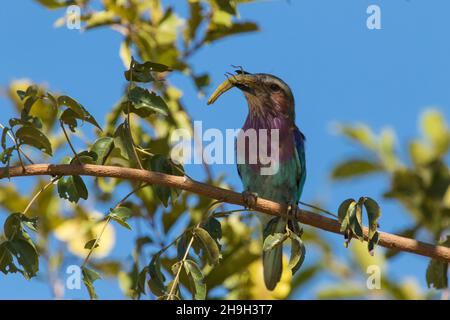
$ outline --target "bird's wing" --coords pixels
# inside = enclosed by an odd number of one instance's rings
[[[294,131],[294,136],[297,164],[297,187],[298,185],[297,194],[297,201],[300,199],[303,189],[306,178],[306,169],[305,146],[305,137],[301,131],[295,126]]]

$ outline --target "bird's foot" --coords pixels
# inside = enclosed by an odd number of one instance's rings
[[[288,228],[295,233],[295,234],[300,235],[302,234],[302,230],[299,223],[299,217],[301,213],[301,211],[296,203],[292,204],[293,203],[289,204],[287,209],[288,223]]]
[[[258,194],[253,192],[247,191],[243,191],[245,192],[242,192],[243,201],[246,209],[250,209],[254,208],[257,202]]]
[[[287,210],[287,215],[288,217],[292,217],[297,220],[301,213],[301,211],[296,203],[292,203],[288,205]]]

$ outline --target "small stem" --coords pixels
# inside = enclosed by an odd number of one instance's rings
[[[76,151],[75,150],[65,129],[63,122],[60,119],[60,125],[63,131],[65,137],[74,155],[74,156],[80,165],[82,164],[81,160],[80,160]]]
[[[187,247],[183,257],[181,261],[181,265],[178,270],[172,283],[172,284],[171,288],[168,294],[168,298],[174,295],[174,291],[178,285],[179,278],[181,273],[181,269],[182,269],[185,262],[186,261],[189,254],[190,248],[191,248],[194,241],[194,235],[192,235],[189,243]],[[197,225],[197,226],[198,227],[200,224]]]
[[[19,159],[20,164],[23,170],[24,171],[25,171],[25,167],[22,159],[20,149],[19,151],[19,146],[17,142],[17,139],[14,133],[15,132],[11,130],[11,133],[13,137],[14,143],[16,147],[16,149]]]
[[[194,229],[195,228],[193,225],[192,227],[188,227],[188,228],[184,230],[184,232],[179,235],[171,242],[158,251],[156,254],[160,255],[162,254],[178,241],[185,233]]]
[[[144,169],[141,162],[136,150],[137,150],[137,148],[134,142],[131,129],[130,114],[129,109],[128,110],[127,118],[126,122],[126,125],[131,142],[132,142],[133,152],[136,158],[138,165],[140,169]],[[129,108],[129,106],[127,107]]]
[[[226,211],[216,212],[211,215],[211,216],[216,218],[223,217],[227,216],[233,213],[243,212],[250,211],[247,209],[235,209],[237,210],[232,210]]]
[[[194,241],[194,233],[192,233],[192,235],[183,257],[181,261],[181,265],[177,272],[173,281],[172,284],[171,288],[168,294],[168,298],[170,298],[173,294],[175,289],[178,285],[178,281],[181,273],[181,270],[189,254],[189,252],[191,248]],[[224,203],[222,202],[224,201],[218,200],[210,204],[205,211],[206,214],[204,215],[202,219],[194,228],[194,229],[199,228],[204,220],[209,216],[208,213],[216,206],[220,206]],[[179,238],[187,231],[191,228],[188,228],[177,239],[168,246],[169,247]]]
[[[319,211],[334,217],[337,218],[338,218],[338,216],[326,210],[316,206],[299,201],[299,203],[303,205]]]
[[[138,147],[136,147],[136,150],[146,155],[150,156],[154,156],[154,154],[149,152],[142,148]]]
[[[39,196],[55,182],[61,178],[61,176],[59,176],[54,178],[44,186],[35,194],[26,207],[23,211],[24,216],[28,210],[29,210],[31,206]]]
[[[91,248],[84,260],[81,267],[85,267],[89,260],[93,252],[100,240],[105,230],[111,219],[111,216],[108,214],[107,218],[103,226],[103,227]],[[149,185],[147,184],[143,184],[134,189],[128,193],[125,197],[120,200],[112,210],[113,210],[121,206],[129,197],[142,188],[143,188]]]
[[[107,227],[111,219],[111,215],[110,217],[109,214],[100,232],[98,237],[96,238],[94,243],[90,249],[90,250],[84,260],[82,266],[82,268],[85,267],[89,260],[94,250]]]
[[[180,173],[184,176],[185,176],[191,180],[195,180],[194,179],[185,173],[185,172],[175,165],[173,165],[172,161],[170,161],[171,163],[172,168],[174,168]],[[140,152],[149,156],[154,156],[154,154],[149,152],[142,148],[138,147],[136,147],[136,150]]]

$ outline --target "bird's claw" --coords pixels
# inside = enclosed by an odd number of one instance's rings
[[[249,209],[254,208],[257,202],[258,194],[253,192],[247,191],[243,191],[245,192],[242,192],[243,201],[245,206],[245,208]]]
[[[301,211],[296,203],[294,204],[293,205],[292,203],[288,205],[287,211],[288,221],[288,225],[289,229],[295,233],[295,234],[300,235],[302,234],[302,230],[299,223],[299,217],[301,213]]]
[[[301,213],[301,211],[298,206],[297,204],[292,204],[292,203],[288,205],[287,212],[287,216],[295,218],[297,220]]]

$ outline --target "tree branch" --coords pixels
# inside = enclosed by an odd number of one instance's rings
[[[244,206],[244,202],[241,194],[236,192],[194,181],[186,177],[175,176],[144,170],[111,166],[94,165],[86,164],[82,165],[74,164],[71,165],[37,164],[25,166],[25,171],[19,166],[9,168],[9,173],[10,177],[26,176],[47,175],[65,176],[70,175],[80,175],[102,177],[111,177],[143,182],[181,189],[207,197],[232,204]],[[450,262],[450,248],[440,246],[436,246],[426,243],[388,233],[380,232],[379,241],[378,245],[388,248],[412,253],[433,258],[445,262]],[[330,232],[341,234],[340,229],[340,223],[336,220],[328,218],[312,212],[302,210],[298,218],[299,222]],[[276,216],[285,215],[286,207],[274,202],[259,198],[253,210]],[[0,168],[0,176],[3,176],[5,168]],[[364,228],[365,239],[367,240],[368,230]]]

